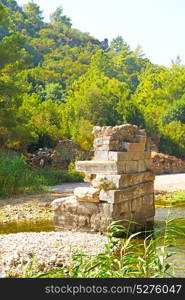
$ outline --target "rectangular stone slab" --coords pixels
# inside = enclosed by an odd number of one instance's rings
[[[89,174],[111,174],[109,175],[116,174],[126,174],[132,173],[143,172],[149,170],[150,164],[150,160],[140,160],[116,161],[97,161],[91,160],[93,161],[77,161],[76,164],[76,170],[80,172],[83,172]]]
[[[99,198],[99,194],[100,190],[96,188],[90,187],[78,187],[74,189],[74,194],[75,196],[77,201],[94,202],[100,202]]]
[[[127,150],[127,152],[144,152],[145,148],[145,143],[130,143],[124,142],[123,145],[123,149]]]
[[[95,151],[94,154],[94,160],[100,161],[115,160],[113,159],[109,159],[109,153],[111,152],[107,151]]]
[[[147,182],[149,183],[144,183],[128,188],[116,190],[110,190],[106,191],[101,189],[99,197],[101,201],[105,201],[109,203],[118,203],[126,201],[140,197],[148,194],[152,194],[153,192],[153,182]]]
[[[96,154],[95,152],[95,158],[102,156],[102,158],[107,155],[108,156],[108,160],[118,161],[127,160],[135,160],[150,159],[151,157],[151,152],[143,151],[138,152],[134,151],[126,152],[118,152],[110,151],[109,150],[108,155],[103,152],[107,152],[105,151],[97,151],[98,153]],[[99,153],[102,152],[104,153]]]
[[[135,173],[139,172],[138,173],[146,171],[150,171],[152,167],[152,163],[150,159],[145,159],[141,160],[142,159],[138,160],[131,160],[125,161],[125,173],[129,174],[131,173]],[[117,161],[118,167],[119,170],[119,167],[123,161],[119,161],[118,163]]]
[[[96,188],[100,187],[100,186],[107,190],[114,189],[120,189],[147,182],[152,181],[154,180],[155,176],[153,173],[149,172],[144,172],[140,173],[127,174],[117,175],[97,175],[95,179],[93,180],[92,181],[92,186]]]
[[[76,164],[76,170],[82,172],[89,174],[114,174],[125,173],[125,163],[124,161],[117,164],[116,162],[112,161],[77,161]]]

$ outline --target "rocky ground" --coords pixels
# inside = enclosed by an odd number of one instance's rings
[[[73,232],[20,232],[22,233],[10,234],[0,234],[0,278],[13,277],[20,277],[18,276],[29,277],[40,272],[46,272],[54,268],[58,268],[70,263],[72,254],[82,252],[85,254],[93,254],[101,252],[104,248],[104,243],[107,238],[97,234],[92,234]],[[0,224],[8,224],[13,221],[20,222],[26,220],[31,220],[53,219],[53,213],[51,207],[51,202],[58,197],[71,195],[72,189],[66,189],[65,185],[64,188],[58,192],[54,187],[51,193],[38,195],[22,196],[16,198],[6,199],[1,199],[0,204]]]
[[[3,199],[0,200],[0,223],[5,223],[19,220],[24,219],[51,218],[53,215],[51,208],[51,202],[55,199],[59,197],[61,198],[61,193],[55,192],[51,192],[53,193],[48,193],[39,195],[21,196],[15,198]],[[62,196],[64,196],[66,196],[70,194],[66,192],[62,194]]]
[[[107,238],[98,234],[83,233],[75,232],[74,233],[65,231],[67,232],[24,232],[13,234],[6,234],[0,235],[0,277],[18,277],[20,276],[29,277],[35,274],[35,272],[46,272],[51,269],[61,267],[71,262],[71,255],[75,253],[93,254],[102,252]],[[0,225],[12,221],[39,219],[51,219],[53,216],[51,205],[52,200],[60,197],[70,195],[72,191],[69,185],[54,187],[50,193],[39,195],[23,196],[12,199],[0,199]],[[185,174],[178,174],[176,175],[162,175],[156,177],[155,186],[155,190],[158,191],[169,190],[170,187],[178,189],[185,190]]]
[[[59,268],[71,263],[71,256],[78,253],[89,254],[96,254],[102,252],[104,249],[104,245],[108,238],[99,234],[82,233],[65,231],[67,232],[55,232],[25,233],[21,233],[4,235],[0,235],[0,243],[1,247],[0,252],[0,278],[13,277],[30,277],[37,273],[42,273],[52,269]]]

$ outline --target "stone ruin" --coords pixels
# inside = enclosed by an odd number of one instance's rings
[[[95,137],[94,144],[94,156],[93,160],[87,161],[76,161],[76,170],[86,174],[85,180],[92,185],[89,187],[79,187],[74,189],[74,195],[67,197],[54,200],[52,204],[54,212],[54,220],[57,230],[66,230],[98,232],[106,233],[109,225],[114,221],[118,221],[118,223],[127,227],[130,232],[135,232],[149,228],[153,226],[155,212],[154,201],[154,180],[155,176],[151,171],[151,153],[146,146],[146,141],[147,137],[145,131],[134,125],[126,124],[113,127],[108,126],[104,127],[94,127],[93,132]]]

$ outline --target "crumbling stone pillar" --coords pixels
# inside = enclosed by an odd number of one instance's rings
[[[151,154],[146,147],[146,135],[145,131],[140,129],[136,126],[128,124],[112,127],[108,126],[104,127],[94,127],[93,132],[95,137],[94,144],[94,159],[90,161],[80,161],[76,162],[76,170],[86,173],[85,181],[90,182],[92,187],[79,187],[75,189],[73,196],[57,199],[53,203],[55,225],[60,230],[91,231],[98,232],[107,232],[108,225],[114,221],[120,221],[121,224],[129,228],[129,232],[135,232],[153,226],[155,212],[154,203],[154,175],[151,171]],[[131,220],[138,224],[130,223]]]

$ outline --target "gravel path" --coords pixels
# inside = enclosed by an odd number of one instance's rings
[[[88,183],[83,182],[79,183],[67,183],[65,184],[52,186],[50,189],[54,192],[61,193],[72,193],[74,189],[74,188],[79,187],[87,187],[91,184]]]
[[[25,233],[21,233],[4,235],[0,235],[0,278],[7,277],[17,277],[22,274],[27,277],[31,275],[30,270],[30,266],[41,272],[45,272],[51,269],[61,267],[71,262],[71,255],[77,253],[92,254],[101,253],[104,249],[104,245],[107,240],[106,237],[99,234],[86,233],[65,231],[67,232],[55,232]]]
[[[157,191],[170,191],[185,190],[185,173],[181,173],[183,174],[174,174],[160,175],[156,176],[154,187],[154,190]]]

